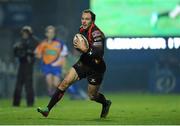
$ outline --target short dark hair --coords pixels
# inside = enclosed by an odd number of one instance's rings
[[[24,32],[30,35],[33,34],[32,27],[27,25],[25,26],[23,26],[21,30],[21,33],[25,33]]]
[[[51,25],[50,25],[46,27],[45,29],[46,33],[49,29],[53,29],[56,33],[56,29],[55,26]]]
[[[89,9],[84,10],[82,13],[90,13],[91,15],[92,22],[93,20],[95,23],[96,18],[96,15]]]

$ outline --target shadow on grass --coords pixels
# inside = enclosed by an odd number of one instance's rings
[[[112,124],[117,123],[119,122],[111,118],[93,118],[95,119],[91,118],[93,119],[87,119],[84,121],[88,121],[92,122],[90,121],[94,122],[98,122],[102,123],[100,122],[105,123],[109,123],[107,124],[112,123],[114,123]]]
[[[37,119],[44,120],[63,120],[61,118],[49,117],[48,118],[44,117],[41,117]]]

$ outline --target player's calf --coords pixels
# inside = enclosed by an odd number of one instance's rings
[[[109,112],[110,107],[112,102],[110,100],[106,100],[105,96],[103,94],[99,93],[97,95],[93,95],[89,94],[90,101],[91,100],[92,100],[102,104],[102,110],[100,116],[102,118],[108,117],[107,116]]]
[[[48,106],[44,108],[39,108],[41,107],[37,108],[37,111],[41,113],[43,116],[47,117],[50,111],[54,106],[63,96],[65,91],[63,91],[57,88],[56,92],[54,93],[50,101],[49,102]]]
[[[106,100],[106,102],[102,107],[102,109],[100,117],[102,118],[106,118],[109,112],[110,107],[112,103],[110,100]]]

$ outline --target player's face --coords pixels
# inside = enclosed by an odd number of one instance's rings
[[[22,35],[23,40],[24,39],[28,39],[29,38],[29,34],[27,32],[23,32],[21,33]]]
[[[91,14],[89,13],[83,13],[82,16],[81,21],[83,29],[87,29],[92,23]]]
[[[48,39],[52,40],[55,36],[55,30],[53,29],[49,29],[45,32],[47,33],[45,34]]]

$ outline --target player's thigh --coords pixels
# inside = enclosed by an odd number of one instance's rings
[[[60,77],[55,75],[53,77],[53,84],[56,88],[60,82]]]
[[[100,86],[101,85],[96,85],[88,84],[88,96],[91,97],[89,98],[93,100],[98,94]]]
[[[101,85],[104,75],[104,72],[99,72],[95,70],[90,70],[88,73],[87,78],[87,82],[88,80],[89,84],[94,85]]]
[[[76,70],[72,67],[67,74],[64,79],[59,85],[58,88],[63,89],[61,90],[66,90],[72,83],[78,80],[79,80],[78,74],[77,74]]]
[[[53,84],[53,75],[49,73],[50,74],[46,74],[45,78],[46,76],[46,81],[48,85],[48,86],[52,86]]]

